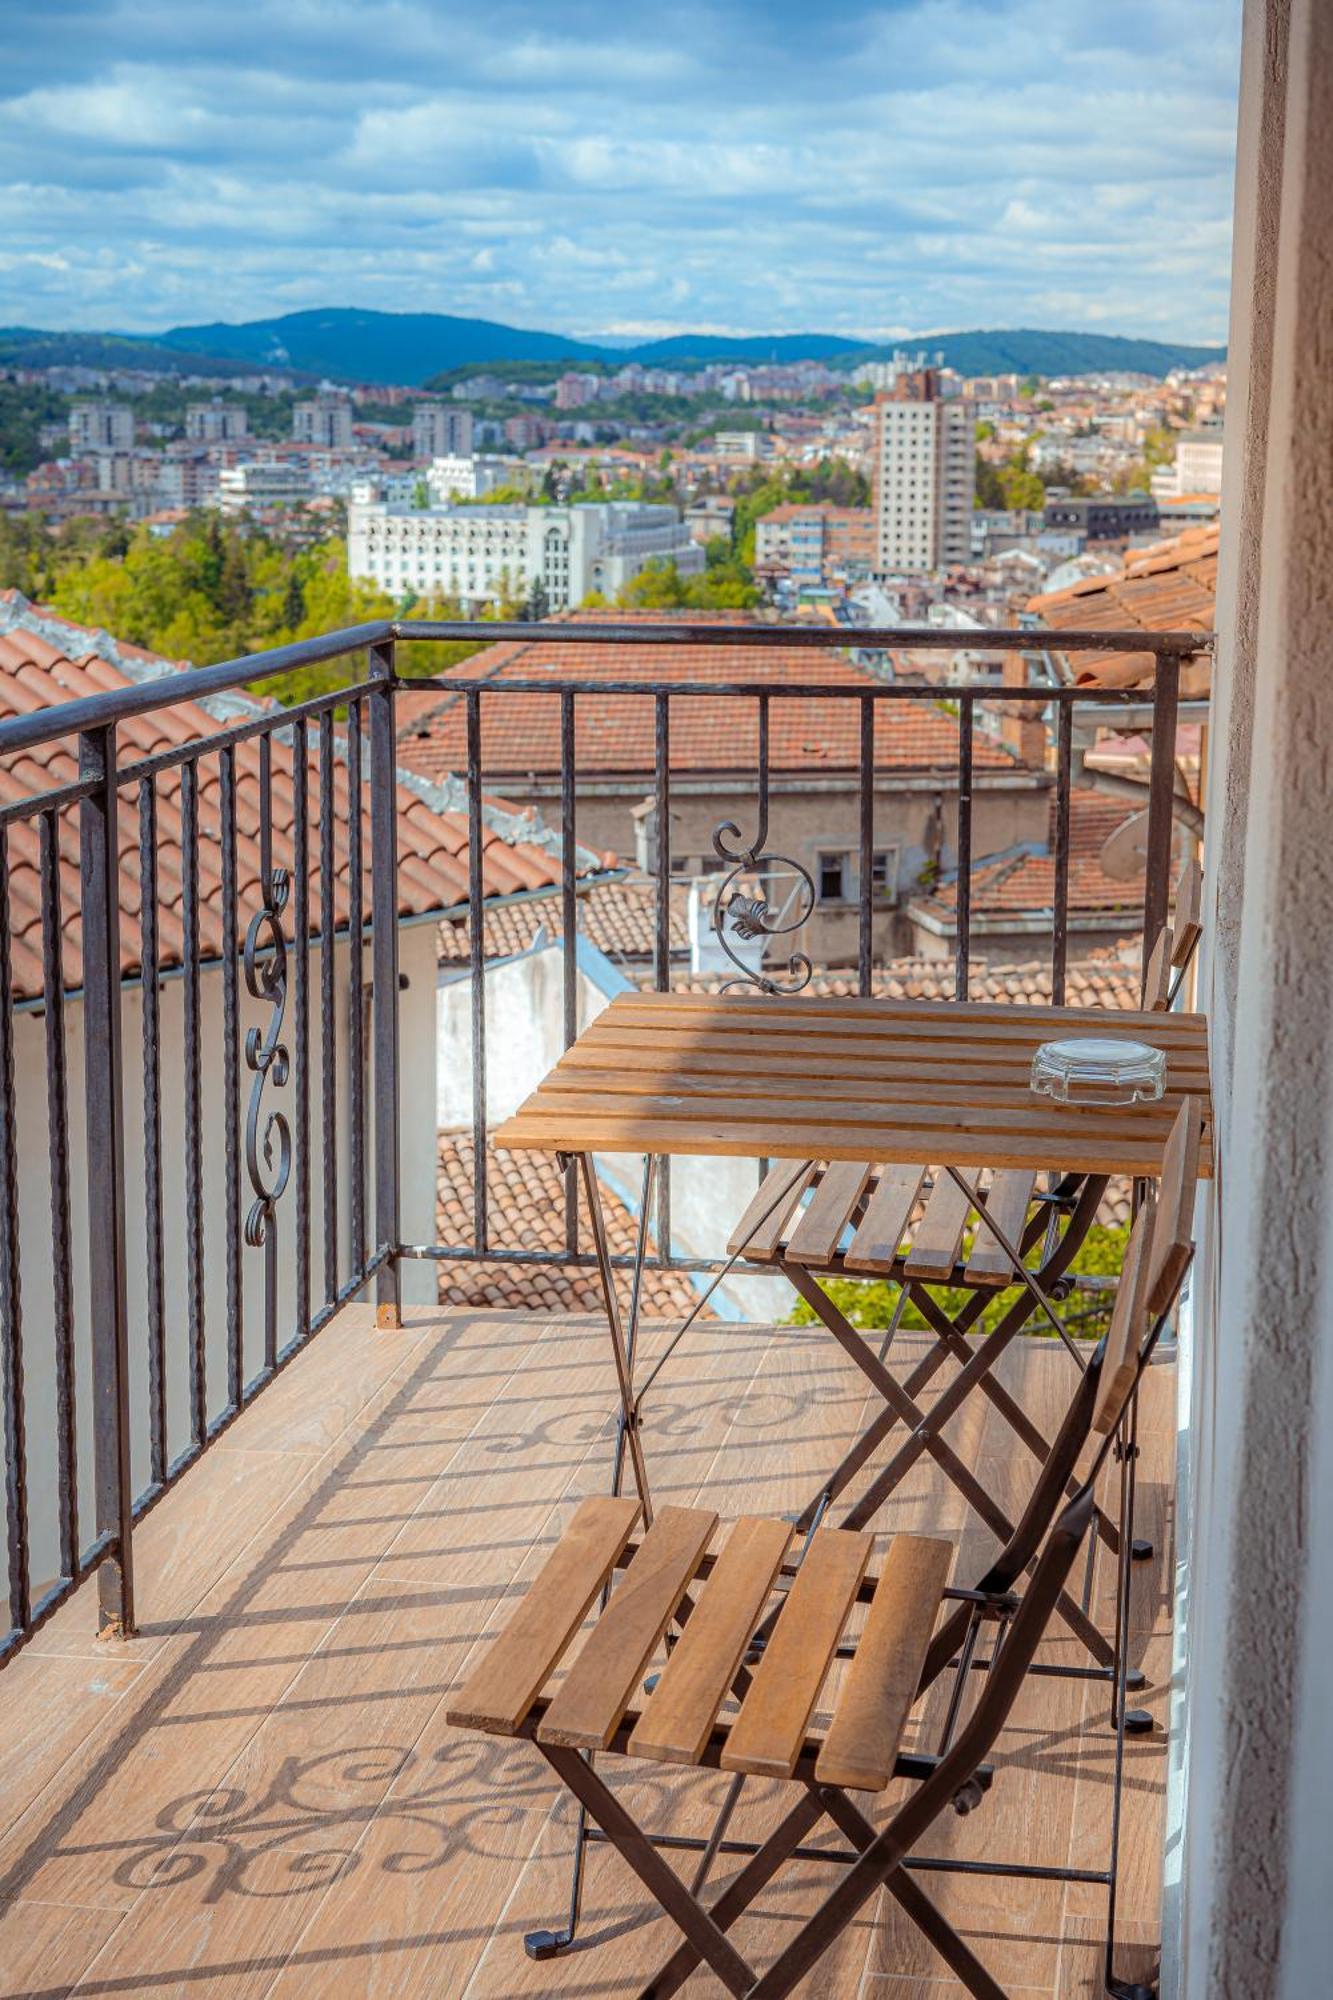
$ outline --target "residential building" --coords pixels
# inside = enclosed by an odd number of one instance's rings
[[[974,410],[969,401],[941,396],[938,371],[928,368],[901,372],[891,390],[878,394],[874,406],[873,486],[876,521],[875,567],[882,576],[929,573],[968,563],[971,552],[971,521],[974,493]]]
[[[353,443],[353,410],[350,398],[337,394],[322,394],[312,399],[297,403],[293,410],[292,441],[329,448],[350,448]]]
[[[736,502],[729,495],[707,495],[684,510],[684,521],[693,539],[702,544],[718,538],[731,541]]]
[[[458,499],[477,499],[506,486],[526,487],[529,482],[529,469],[523,461],[498,455],[474,454],[446,454],[434,459],[426,475],[426,482],[437,501],[444,503]]]
[[[299,504],[312,497],[313,489],[308,468],[297,459],[267,460],[220,467],[217,477],[218,502],[224,514],[233,514],[266,506]]]
[[[578,605],[593,590],[609,598],[652,562],[674,562],[684,575],[701,573],[706,558],[672,507],[631,502],[583,503],[570,507],[487,506],[410,509],[381,503],[353,504],[348,515],[348,571],[396,593],[457,597],[470,608],[541,589],[548,610],[559,611]]]
[[[823,584],[832,579],[866,578],[876,567],[876,518],[872,508],[840,508],[828,503],[786,503],[761,518],[756,525],[755,574],[771,580],[786,576],[797,586]]]
[[[417,461],[432,461],[442,458],[471,456],[474,440],[474,418],[471,410],[436,401],[418,403],[414,408],[412,422],[412,456]]]
[[[602,378],[594,374],[573,372],[560,376],[555,383],[554,402],[556,409],[564,411],[580,408],[597,400],[601,392]]]
[[[1174,498],[1198,495],[1220,495],[1222,491],[1223,435],[1221,423],[1215,423],[1182,433],[1177,441]]]
[[[128,405],[99,401],[72,404],[69,415],[69,436],[71,453],[75,456],[105,452],[132,450],[135,440],[135,425],[133,409]]]
[[[1155,533],[1159,524],[1159,513],[1156,501],[1150,494],[1137,493],[1124,495],[1101,495],[1090,497],[1048,497],[1043,516],[1045,530],[1081,534],[1087,542],[1111,540],[1123,541],[1135,536]]]
[[[745,464],[769,460],[775,456],[776,442],[772,434],[762,430],[746,430],[733,432],[718,432],[714,435],[712,455],[720,461]]]
[[[215,398],[208,402],[187,404],[185,425],[186,439],[191,442],[218,443],[245,440],[249,434],[247,412],[244,405]]]

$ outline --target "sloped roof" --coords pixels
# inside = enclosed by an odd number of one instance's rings
[[[1212,632],[1214,621],[1220,528],[1211,522],[1129,554],[1115,573],[1085,578],[1067,588],[1032,597],[1027,608],[1051,628],[1166,630]],[[1107,652],[1070,655],[1069,664],[1076,684],[1122,688],[1151,687],[1156,667],[1152,653]],[[1181,694],[1190,699],[1206,699],[1211,688],[1211,659],[1206,655],[1182,665]]]
[[[1141,974],[1137,944],[1120,951],[1096,956],[1066,968],[1066,1005],[1099,1006],[1130,1011],[1140,1008]],[[1050,961],[1033,958],[1022,962],[993,964],[984,959],[972,959],[969,971],[969,996],[971,1000],[1048,1006],[1053,998]],[[928,958],[909,956],[889,960],[872,968],[872,996],[878,998],[952,1002],[955,997],[955,976],[952,956]],[[855,997],[860,991],[854,971],[818,969],[803,992],[813,997]],[[718,992],[725,982],[720,974],[702,978],[672,978],[672,989],[693,992]]]
[[[0,592],[0,720],[117,689],[182,667],[31,605],[17,592]],[[398,903],[400,918],[423,918],[466,901],[470,879],[467,811],[439,808],[428,785],[404,772],[398,788]],[[560,877],[560,843],[532,816],[489,800],[483,816],[483,894],[505,896],[558,885]],[[8,831],[13,983],[16,999],[40,995],[43,981],[38,819],[13,822]],[[123,764],[215,736],[232,722],[265,713],[264,705],[230,695],[207,705],[185,702],[120,723],[117,754]],[[180,768],[156,776],[159,956],[162,969],[181,963],[185,943],[180,909],[183,878]],[[199,946],[205,960],[222,952],[221,787],[218,757],[209,754],[198,763]],[[253,738],[235,746],[238,892],[240,930],[259,906],[260,751]],[[65,737],[0,761],[0,805],[13,805],[77,779],[77,744]],[[119,822],[122,974],[140,971],[140,885],[137,794],[133,787],[122,789]],[[82,983],[77,812],[58,815],[64,983],[75,988]],[[345,725],[337,725],[334,763],[335,927],[347,926],[350,804]],[[274,736],[272,754],[272,826],[275,864],[292,865],[295,791],[292,744]],[[319,812],[317,731],[311,728],[305,777],[309,831],[307,876],[311,935],[323,930],[318,867]],[[369,911],[370,860],[369,785],[362,810],[363,910]],[[580,873],[594,873],[610,859],[580,850]]]
[[[553,643],[536,628],[533,640],[499,643],[471,657],[453,678],[462,684],[575,680],[594,690],[605,681],[696,682],[829,683],[856,689],[875,685],[872,676],[842,650],[712,643],[707,646]],[[789,773],[856,771],[859,765],[859,704],[843,698],[793,698],[774,701],[770,710],[770,768]],[[670,768],[676,772],[753,771],[759,758],[756,702],[680,696],[670,703]],[[537,692],[480,698],[483,767],[494,774],[556,774],[561,767],[560,704],[556,696]],[[578,774],[651,774],[655,767],[655,703],[644,695],[614,694],[576,704],[575,758]],[[875,703],[876,769],[953,771],[958,757],[958,724],[952,715],[926,697]],[[399,753],[403,763],[430,776],[458,768],[465,758],[466,704],[462,693],[433,689],[399,695]],[[973,754],[978,771],[1027,771],[1013,749],[979,734]],[[738,623],[734,614],[690,623]],[[647,613],[642,620],[662,621],[663,613]],[[616,625],[632,622],[617,609]]]
[[[488,1237],[492,1248],[541,1250],[558,1259],[565,1249],[564,1178],[551,1154],[487,1148]],[[543,1312],[604,1312],[597,1270],[578,1266],[485,1264],[461,1260],[438,1264],[438,1300],[445,1305]],[[469,1132],[445,1131],[440,1134],[437,1210],[438,1238],[442,1244],[471,1242],[473,1225],[474,1145]],[[643,1308],[648,1317],[682,1317],[698,1297],[687,1275],[646,1267],[643,1279]],[[635,1248],[638,1223],[605,1181],[601,1186],[602,1203],[612,1255],[631,1254]],[[592,1244],[586,1208],[580,1200],[580,1247]],[[711,1308],[704,1307],[701,1317],[712,1317]]]
[[[652,957],[656,939],[656,884],[643,875],[632,875],[593,884],[578,893],[577,932],[613,959]],[[563,903],[555,892],[486,910],[484,954],[487,959],[511,956],[526,951],[540,929],[552,940],[563,937]],[[440,959],[446,963],[467,963],[471,953],[467,919],[465,915],[441,925]],[[688,951],[687,889],[673,883],[669,903],[669,947],[673,953]]]
[[[1134,813],[1132,805],[1089,787],[1074,787],[1070,794],[1068,906],[1071,916],[1115,918],[1141,916],[1144,897],[1143,871],[1125,879],[1108,875],[1100,863],[1106,837]],[[1035,915],[1053,910],[1055,895],[1055,800],[1053,796],[1048,850],[1036,854],[1023,850],[977,859],[971,873],[971,909],[973,918]],[[952,925],[957,907],[957,880],[941,882],[931,894],[913,898],[910,907],[932,912]]]

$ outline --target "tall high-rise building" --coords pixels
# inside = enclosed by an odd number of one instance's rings
[[[135,427],[134,412],[129,405],[106,402],[85,402],[72,404],[69,415],[69,432],[71,449],[74,455],[131,450],[134,444]]]
[[[941,398],[938,371],[927,368],[901,374],[892,388],[875,400],[874,499],[876,522],[876,568],[880,574],[927,573],[966,563],[970,558],[975,472],[975,420],[973,406],[959,397]]]
[[[413,458],[419,461],[447,457],[467,457],[472,454],[474,439],[474,418],[471,411],[436,402],[425,402],[415,406],[413,413]]]

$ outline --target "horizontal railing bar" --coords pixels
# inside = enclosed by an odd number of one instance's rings
[[[76,803],[90,796],[99,788],[100,780],[85,779],[71,782],[11,803],[0,809],[0,828],[37,816],[49,810],[57,810]]]
[[[470,679],[461,674],[400,680],[401,688],[464,694],[470,691],[489,695],[522,694],[606,696],[611,695],[738,698],[886,700],[941,702],[968,696],[979,702],[1020,702],[1038,705],[1141,706],[1143,691],[1090,686],[1026,687],[1015,688],[973,683],[821,682],[661,682],[648,679],[599,680],[551,678]]]
[[[396,620],[391,626],[394,638],[452,641],[582,644],[780,647],[797,646],[814,649],[913,650],[1132,651],[1186,657],[1212,649],[1213,635],[1187,631],[1108,630],[1104,631],[1007,628],[953,630],[907,627],[849,628],[832,626],[658,621],[626,624],[567,621],[540,622]]]
[[[249,722],[229,728],[117,768],[116,783],[122,786],[216,753],[221,750],[264,735],[279,734],[301,719],[318,716],[370,690],[379,684],[369,679],[351,683],[328,694],[311,698],[289,707],[276,708]]]
[[[0,723],[0,757],[56,738],[112,725],[118,721],[188,701],[198,701],[285,673],[336,660],[392,635],[392,627],[385,621],[375,621],[206,667],[192,668],[38,710]]]

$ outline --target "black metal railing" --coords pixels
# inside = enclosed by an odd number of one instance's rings
[[[774,703],[814,699],[856,703],[857,983],[872,990],[877,704],[935,701],[957,716],[955,993],[968,996],[976,709],[1039,701],[1055,713],[1053,986],[1062,1000],[1067,960],[1073,707],[1142,707],[1144,696],[1099,688],[908,685],[887,680],[654,681],[654,646],[846,647],[850,634],[833,627],[549,624],[542,643],[640,647],[643,679],[483,678],[463,668],[433,681],[399,679],[396,642],[533,639],[532,625],[381,622],[219,666],[133,684],[0,722],[0,1029],[0,1286],[7,1631],[0,1631],[1,1664],[94,1572],[103,1631],[134,1628],[133,1526],[342,1306],[372,1285],[381,1324],[399,1323],[401,1270],[410,1259],[594,1265],[580,1245],[576,1182],[567,1175],[561,1248],[537,1251],[497,1241],[488,1204],[483,705],[538,692],[558,703],[562,1043],[577,1034],[578,714],[609,695],[641,699],[650,710],[658,853],[653,871],[653,979],[670,986],[670,805],[672,704],[691,699],[752,707],[759,725],[753,834],[720,830],[722,861],[762,867],[770,815],[769,721]],[[461,695],[464,715],[474,1171],[471,1237],[463,1243],[404,1243],[401,1220],[400,917],[395,701],[403,685]],[[988,633],[988,648],[1150,651],[1157,657],[1143,928],[1154,936],[1168,904],[1180,662],[1208,646],[1197,634]],[[256,709],[204,736],[166,725],[174,709],[321,664],[340,685],[285,709]],[[956,633],[856,632],[858,649],[955,649]],[[700,1260],[673,1256],[669,1172],[658,1176],[657,1262],[691,1270]],[[165,722],[148,750],[135,726],[151,715]]]

